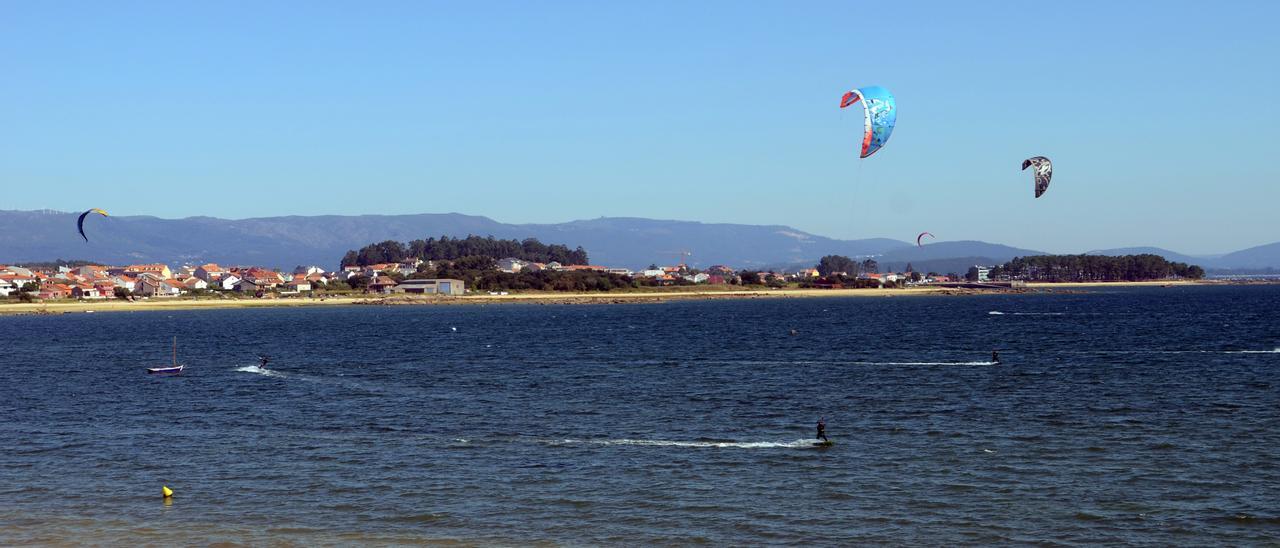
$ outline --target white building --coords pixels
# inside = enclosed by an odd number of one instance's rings
[[[497,266],[498,270],[508,273],[519,273],[529,262],[516,258],[509,257],[497,260]]]
[[[465,294],[465,281],[454,279],[412,279],[406,280],[394,286],[393,292],[402,293],[434,294],[459,296]]]
[[[112,283],[117,287],[122,287],[132,292],[136,287],[136,281],[135,279],[122,276],[113,276],[111,279]]]
[[[215,282],[215,287],[230,291],[231,290],[235,290],[237,285],[241,282],[241,278],[232,274],[227,274]]]
[[[323,276],[326,272],[323,268],[313,265],[311,266],[301,267],[296,268],[293,273],[305,277],[318,274]]]

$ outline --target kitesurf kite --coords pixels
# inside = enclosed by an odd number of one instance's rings
[[[1034,166],[1035,196],[1037,199],[1046,191],[1051,181],[1053,169],[1049,159],[1042,156],[1036,156],[1025,160],[1022,164],[1022,170],[1026,170],[1029,167]]]
[[[893,96],[887,89],[877,86],[871,86],[846,92],[842,97],[840,104],[842,109],[861,101],[864,109],[865,129],[860,155],[861,158],[866,158],[878,151],[890,137],[896,122],[896,104]]]
[[[103,216],[109,216],[105,210],[95,208],[84,212],[79,217],[77,223],[78,230],[80,234],[85,240],[87,242],[89,241],[84,231],[84,223],[87,216],[91,213],[97,213]]]
[[[927,235],[931,238],[936,238],[931,233],[927,232],[921,232],[917,237],[917,245],[918,247],[922,247],[922,243],[921,241],[923,237]]]

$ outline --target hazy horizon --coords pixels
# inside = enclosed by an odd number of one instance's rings
[[[0,21],[0,65],[8,85],[0,87],[0,181],[9,189],[0,209],[78,211],[99,206],[116,215],[241,218],[295,215],[409,214],[454,211],[515,224],[548,224],[607,216],[786,226],[836,239],[891,238],[906,241],[925,229],[943,240],[979,240],[1056,253],[1149,245],[1201,256],[1280,241],[1280,226],[1273,222],[1280,168],[1263,160],[1280,134],[1277,76],[1252,60],[1280,50],[1280,40],[1268,27],[1280,8],[1269,3],[1126,5],[1092,2],[1057,5],[923,3],[879,6],[869,15],[840,2],[780,7],[709,2],[636,5],[391,3],[357,7],[295,3],[190,5],[68,3],[11,7]],[[865,161],[856,157],[862,116],[836,108],[841,92],[870,84],[888,87],[898,97],[899,123],[885,149]],[[1034,199],[1023,158],[1048,155],[1056,165],[1055,182],[1043,198]]]
[[[483,215],[477,215],[454,211],[444,212],[390,213],[294,215],[273,215],[233,218],[206,216],[171,217],[151,215],[136,215],[136,217],[146,217],[167,220],[179,220],[199,218],[214,218],[227,221],[236,221],[298,217],[340,216],[345,217],[395,217],[425,215],[459,215],[484,218],[496,223],[514,226],[551,226],[605,219],[632,219],[665,223],[700,223],[706,225],[776,226],[802,230],[788,225],[768,225],[753,223],[722,223],[706,222],[693,219],[665,219],[627,216],[568,219],[560,222],[538,223],[514,223]],[[996,239],[940,239],[936,237],[927,241],[929,245],[952,242],[963,242],[974,241],[1008,246],[1053,254],[1076,254],[1109,250],[1152,247],[1200,258],[1209,259],[1229,253],[1280,242],[1263,242],[1259,244],[1242,245],[1206,252],[1191,252],[1180,249],[1143,243],[1115,244],[1091,247],[1086,249],[1055,249],[1027,248]],[[888,239],[900,241],[906,246],[913,246],[914,235],[899,238],[895,235],[870,235],[863,237],[841,238],[825,234],[803,231],[810,235],[844,241],[879,239]],[[75,216],[78,212],[48,209],[44,210],[8,210],[23,213],[45,213]],[[440,236],[437,234],[421,234],[422,238]],[[475,234],[479,236],[495,236],[492,234]],[[548,241],[544,243],[565,243]],[[7,211],[0,209],[0,213]]]

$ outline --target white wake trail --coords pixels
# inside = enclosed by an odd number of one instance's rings
[[[551,443],[570,445],[638,446],[666,447],[711,448],[740,448],[744,449],[767,448],[806,448],[814,446],[814,439],[803,439],[791,441],[694,441],[628,439],[589,440],[571,439],[553,440]]]
[[[285,378],[284,374],[280,372],[262,368],[256,365],[241,367],[235,370],[241,372],[245,372],[259,374],[264,376],[281,378]]]

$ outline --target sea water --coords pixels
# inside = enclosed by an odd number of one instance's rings
[[[802,298],[575,306],[511,305],[218,310],[0,317],[0,543],[403,543],[457,540],[482,544],[859,544],[1060,543],[1249,544],[1277,542],[1280,532],[1280,286],[1108,289],[1077,293],[898,298]],[[148,376],[144,368],[168,364],[173,335],[186,370],[180,377]],[[824,418],[834,447],[812,446],[817,419]],[[176,492],[167,503],[159,494],[163,484]]]

